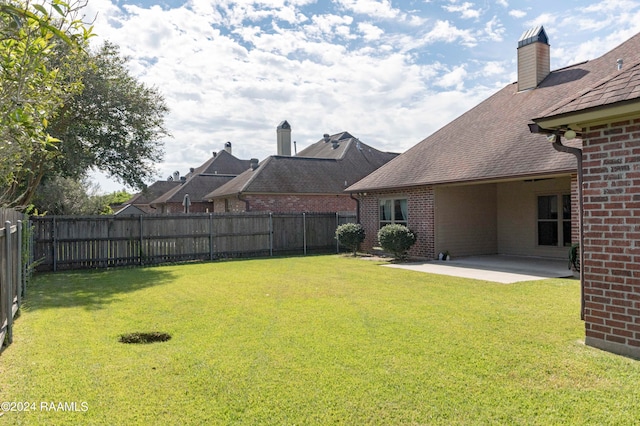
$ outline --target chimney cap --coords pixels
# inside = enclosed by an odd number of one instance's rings
[[[289,124],[287,120],[283,120],[277,127],[277,129],[291,129],[291,125]]]
[[[549,45],[548,38],[544,29],[543,26],[537,26],[524,32],[518,41],[518,48],[537,42],[539,42]]]

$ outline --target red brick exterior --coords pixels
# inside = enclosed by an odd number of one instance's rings
[[[587,128],[583,135],[584,205],[584,261],[583,266],[586,344],[627,356],[640,358],[640,118],[633,120],[624,121]]]
[[[299,213],[306,212],[355,212],[357,204],[349,195],[319,195],[285,194],[280,195],[268,194],[250,194],[226,199],[218,199],[214,201],[214,212],[242,212],[246,211],[277,212],[286,213],[293,212]]]
[[[378,245],[377,238],[377,233],[379,229],[379,200],[389,198],[407,198],[408,227],[417,234],[417,241],[408,254],[413,257],[436,259],[434,240],[435,242],[434,219],[434,193],[432,187],[418,187],[401,191],[381,191],[359,196],[360,202],[360,222],[365,230],[365,240],[361,247],[363,251],[371,252]]]

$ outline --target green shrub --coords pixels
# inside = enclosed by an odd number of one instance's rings
[[[407,252],[416,241],[417,238],[415,233],[405,226],[397,224],[390,224],[381,228],[378,232],[378,239],[381,246],[384,250],[393,254],[396,259],[405,259],[407,256]]]
[[[365,231],[363,227],[359,224],[355,223],[349,223],[338,226],[336,230],[335,236],[339,243],[353,251],[353,256],[355,256],[360,243],[364,242],[365,236]]]

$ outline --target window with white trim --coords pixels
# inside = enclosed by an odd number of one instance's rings
[[[379,202],[379,206],[380,228],[388,224],[400,224],[408,227],[408,222],[407,199],[403,198],[404,199],[381,199]]]
[[[543,246],[547,246],[566,247],[571,246],[571,196],[568,194],[556,194],[550,195],[538,196],[537,239],[538,245]]]

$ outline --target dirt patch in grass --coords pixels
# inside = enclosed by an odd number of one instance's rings
[[[144,344],[158,342],[163,342],[167,341],[171,339],[171,335],[167,333],[161,332],[133,332],[135,333],[124,334],[119,337],[119,342],[123,343]]]

